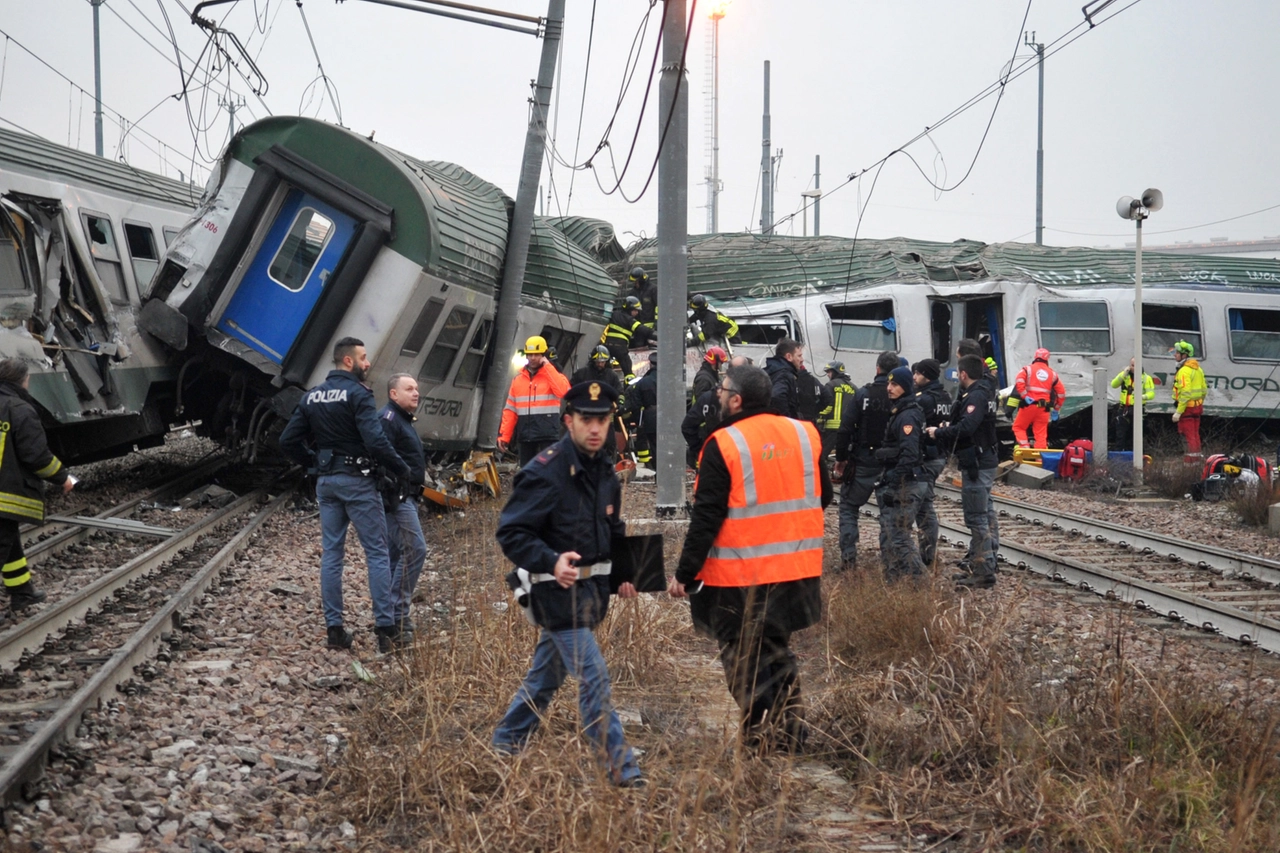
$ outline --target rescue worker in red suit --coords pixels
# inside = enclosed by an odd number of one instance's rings
[[[691,597],[691,614],[695,628],[717,640],[728,687],[740,709],[743,740],[749,747],[799,749],[807,736],[800,703],[797,661],[789,646],[791,633],[816,624],[821,614],[820,582],[823,558],[823,509],[832,499],[832,485],[821,455],[821,440],[813,424],[769,413],[773,385],[765,372],[753,366],[731,366],[717,390],[723,421],[708,437],[702,449],[691,518],[679,564],[667,591],[675,598]]]
[[[1022,369],[1017,376],[1010,402],[1020,407],[1013,423],[1013,430],[1018,443],[1024,447],[1046,448],[1048,427],[1051,420],[1056,420],[1065,399],[1065,387],[1055,370],[1048,364],[1050,353],[1046,348],[1040,348],[1035,351],[1033,362]],[[1034,445],[1030,439],[1034,433]]]

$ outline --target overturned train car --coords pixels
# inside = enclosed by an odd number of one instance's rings
[[[85,462],[122,454],[135,447],[160,444],[170,421],[175,370],[163,345],[138,330],[137,315],[164,249],[190,217],[200,192],[196,187],[21,133],[0,129],[0,357],[20,358],[29,365],[31,394],[38,402],[53,451],[66,462]]]
[[[303,117],[275,117],[254,123],[237,134],[222,157],[203,203],[167,250],[139,323],[173,350],[180,362],[178,411],[185,417],[199,418],[210,435],[225,442],[257,441],[290,415],[304,389],[324,379],[335,340],[352,335],[365,341],[373,362],[369,382],[380,393],[391,374],[406,373],[419,379],[421,398],[416,426],[429,452],[465,451],[475,443],[481,397],[492,382],[503,395],[517,364],[492,364],[495,304],[500,287],[513,201],[495,186],[454,164],[416,159],[339,127]],[[535,221],[519,313],[518,340],[541,333],[555,349],[563,371],[584,361],[601,330],[616,288],[602,266],[550,220]]]
[[[858,384],[872,378],[876,353],[892,349],[914,361],[932,356],[944,366],[944,376],[954,384],[956,345],[961,338],[977,338],[998,364],[1001,384],[1008,386],[1039,346],[1047,348],[1068,392],[1063,415],[1092,409],[1093,369],[1103,368],[1108,380],[1129,365],[1135,337],[1133,251],[1050,247],[1016,243],[938,242],[718,234],[689,237],[688,293],[704,293],[718,309],[739,322],[741,339],[735,350],[762,359],[783,336],[804,342],[806,365],[817,374],[829,360],[841,360]],[[1280,261],[1173,254],[1146,251],[1143,256],[1143,368],[1157,380],[1157,398],[1147,411],[1172,412],[1171,388],[1176,366],[1169,349],[1180,339],[1191,343],[1207,377],[1206,413],[1215,416],[1268,418],[1280,411]],[[633,263],[656,269],[657,245],[647,240],[629,248],[627,259],[609,267],[619,281]]]

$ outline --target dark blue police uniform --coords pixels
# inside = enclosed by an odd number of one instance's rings
[[[410,602],[423,567],[427,551],[416,498],[425,482],[425,459],[421,440],[413,427],[415,416],[394,402],[388,402],[379,413],[379,422],[396,452],[409,468],[409,476],[395,482],[399,488],[384,504],[388,537],[391,588],[396,625],[402,631],[411,631]]]
[[[609,675],[592,630],[607,614],[613,542],[623,536],[626,528],[620,517],[622,491],[609,457],[601,451],[591,457],[578,448],[571,433],[537,455],[514,477],[511,495],[500,516],[496,537],[506,557],[531,576],[528,607],[541,632],[530,668],[493,737],[494,747],[511,755],[521,750],[538,726],[539,720],[567,674],[572,673],[578,682],[581,722],[587,737],[601,747],[614,783],[630,785],[641,775],[611,703]],[[573,386],[563,398],[567,406],[583,414],[611,414],[619,394],[606,383],[590,382]],[[562,552],[578,552],[579,579],[565,589],[554,578],[554,568]]]
[[[326,626],[343,631],[342,570],[348,522],[354,525],[366,554],[370,592],[379,641],[395,636],[395,619],[391,593],[386,521],[375,477],[379,465],[392,477],[407,477],[410,471],[391,446],[379,423],[373,393],[349,372],[335,368],[324,382],[304,394],[280,438],[280,447],[287,457],[318,472],[317,492],[322,530],[321,592]]]

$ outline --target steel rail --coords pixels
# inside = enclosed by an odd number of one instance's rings
[[[1048,526],[1053,529],[1079,533],[1101,541],[1112,542],[1139,552],[1162,555],[1231,577],[1260,581],[1280,586],[1280,562],[1260,557],[1247,555],[1214,546],[1188,542],[1063,511],[1056,510],[993,494],[993,501],[998,511],[1015,519]],[[950,499],[958,501],[959,489],[939,481],[936,493],[947,493]]]
[[[219,523],[247,509],[262,496],[262,491],[255,491],[202,519],[92,582],[68,597],[58,601],[0,634],[0,665],[13,664],[20,660],[25,650],[39,648],[50,637],[62,631],[67,624],[86,615],[105,599],[137,578],[149,573],[195,542],[197,538]]]
[[[185,487],[198,480],[211,475],[228,464],[226,459],[217,459],[183,474],[143,495],[113,506],[94,516],[95,520],[118,517],[135,509],[141,504],[157,500],[174,491]],[[36,565],[43,559],[87,538],[90,531],[84,527],[76,526],[67,528],[48,538],[36,543],[26,550],[26,558],[29,565]]]
[[[133,677],[133,667],[153,655],[163,639],[163,635],[178,626],[178,617],[207,589],[263,522],[287,502],[292,489],[275,496],[262,510],[192,577],[121,647],[99,671],[67,700],[59,709],[4,765],[0,773],[0,801],[11,803],[25,782],[37,780],[42,775],[46,756],[54,746],[74,736],[85,711],[96,705],[120,684]],[[260,498],[264,493],[260,491],[247,497]]]

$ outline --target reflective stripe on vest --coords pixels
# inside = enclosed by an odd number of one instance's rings
[[[1203,371],[1199,368],[1191,368],[1184,365],[1177,370],[1174,383],[1173,398],[1175,402],[1185,402],[1188,408],[1196,408],[1201,406],[1207,394],[1207,389]]]
[[[697,577],[707,586],[738,587],[776,583],[821,575],[824,528],[819,470],[820,440],[813,424],[770,414],[761,413],[712,433],[730,474],[731,484],[727,516]]]
[[[630,329],[624,328],[613,323],[609,323],[606,327],[602,340],[611,337],[619,338],[627,343],[631,340],[635,326]],[[638,320],[635,325],[639,325]]]
[[[554,395],[533,395],[525,397],[510,395],[506,407],[516,412],[518,416],[541,415],[545,414],[558,415],[560,410],[560,398]]]
[[[823,424],[824,429],[830,431],[838,430],[841,425],[844,400],[844,395],[856,393],[851,384],[845,382],[833,387],[833,401],[830,411]]]
[[[1053,391],[1058,381],[1058,377],[1055,371],[1044,362],[1036,362],[1023,368],[1022,377],[1024,384],[1024,389],[1021,396],[1033,398],[1036,402],[1048,402],[1052,400]]]

